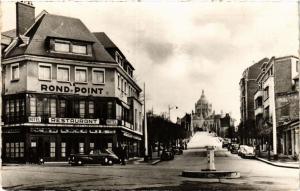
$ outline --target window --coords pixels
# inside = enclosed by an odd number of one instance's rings
[[[22,99],[20,101],[20,116],[25,116],[25,101],[26,100]]]
[[[55,45],[55,51],[60,52],[70,52],[70,43],[66,42],[57,42],[56,40]]]
[[[127,93],[127,82],[125,80],[124,85],[124,91],[126,95]]]
[[[55,142],[51,142],[50,145],[50,157],[55,157]]]
[[[9,109],[10,113],[10,117],[14,117],[15,113],[15,105],[14,100],[10,100],[10,104]]]
[[[16,64],[12,64],[11,67],[11,79],[12,81],[17,80],[19,80],[19,64],[18,63]]]
[[[84,143],[79,143],[79,153],[82,154],[84,153]]]
[[[94,143],[92,142],[90,142],[90,150],[94,150]]]
[[[109,119],[113,119],[113,103],[112,102],[108,102],[107,105],[107,118]]]
[[[50,99],[50,116],[52,117],[56,117],[56,99],[52,99],[54,98]]]
[[[36,116],[36,98],[35,97],[31,97],[29,100],[30,104],[30,113],[29,111],[30,115],[31,116]]]
[[[57,81],[68,82],[70,81],[70,67],[68,66],[57,66]]]
[[[87,81],[87,70],[88,69],[84,68],[75,67],[75,81],[77,82],[86,83]]]
[[[89,116],[93,118],[94,116],[94,101],[89,101]]]
[[[116,104],[116,119],[118,120],[122,120],[122,106],[121,106],[118,104]]]
[[[66,144],[67,143],[63,142],[61,144],[61,157],[66,157]]]
[[[80,101],[79,104],[79,114],[80,118],[84,118],[85,116],[85,101]]]
[[[264,90],[264,100],[268,99],[269,97],[269,87],[266,87]]]
[[[296,72],[299,72],[299,61],[296,61]]]
[[[101,69],[93,69],[93,71],[92,80],[94,84],[103,84],[105,81],[105,71]]]
[[[6,143],[5,145],[5,149],[6,157],[9,158],[17,158],[24,157],[24,142],[13,142],[11,143]]]
[[[59,111],[59,117],[65,117],[66,115],[65,116],[66,110],[66,101],[64,100],[60,100],[59,103],[59,108],[58,113]]]
[[[74,53],[83,54],[87,54],[87,46],[85,45],[77,45],[73,44],[72,47],[72,52]]]
[[[123,80],[122,78],[121,80],[121,91],[123,92],[124,91]]]
[[[16,105],[15,110],[15,115],[18,116],[19,116],[20,102],[19,98],[18,100],[17,98],[15,104]]]
[[[118,75],[118,83],[117,81],[118,85],[118,89],[120,89],[120,75]]]
[[[49,64],[39,64],[39,71],[38,69],[39,76],[39,80],[51,80],[51,65]]]

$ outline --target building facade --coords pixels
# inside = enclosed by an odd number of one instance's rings
[[[261,148],[261,149],[266,150],[266,143],[273,144],[270,148],[272,150],[276,149],[275,153],[293,155],[299,152],[297,147],[298,137],[294,135],[298,134],[298,129],[295,124],[299,119],[299,95],[298,91],[299,85],[298,62],[298,58],[294,56],[278,57],[273,57],[267,62],[264,63],[261,67],[261,71],[257,78],[258,88],[254,96],[255,104],[254,103],[255,111],[255,122]],[[276,132],[273,132],[275,128]]]
[[[2,97],[3,101],[2,108],[3,113],[2,118],[4,123],[2,130],[2,160],[6,162],[14,161],[27,162],[39,157],[43,158],[47,161],[59,161],[66,160],[71,153],[87,153],[92,149],[109,149],[114,150],[122,144],[126,144],[129,157],[140,155],[141,143],[143,135],[142,124],[142,105],[139,99],[141,89],[133,78],[133,67],[122,53],[117,46],[113,47],[107,47],[103,39],[92,33],[87,28],[79,19],[49,14],[44,11],[36,17],[32,4],[17,2],[17,24],[16,29],[3,33],[9,43],[1,43],[2,55]],[[105,35],[108,41],[113,42]]]
[[[246,144],[250,144],[252,139],[255,137],[255,122],[254,101],[254,95],[256,91],[258,86],[256,80],[261,70],[261,66],[266,62],[269,60],[265,58],[249,67],[244,71],[241,79],[239,83],[240,89],[240,106],[241,120],[239,126],[239,134],[241,143]]]

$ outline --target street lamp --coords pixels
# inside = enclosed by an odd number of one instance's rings
[[[171,113],[170,113],[172,109],[178,109],[178,106],[174,106],[176,105],[172,106],[168,105],[168,118],[170,122],[171,120]]]

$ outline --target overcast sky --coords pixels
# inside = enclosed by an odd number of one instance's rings
[[[227,113],[231,112],[234,118],[240,120],[239,83],[242,73],[247,67],[265,57],[293,55],[297,56],[298,46],[298,26],[297,5],[296,1],[269,3],[254,2],[250,3],[215,3],[181,2],[165,3],[161,1],[136,3],[105,3],[101,2],[77,3],[68,1],[64,2],[33,2],[37,14],[44,10],[54,14],[80,18],[92,32],[103,31],[110,37],[126,56],[136,69],[135,74],[141,86],[146,82],[147,108],[153,108],[155,113],[168,112],[168,105],[179,107],[170,111],[173,121],[177,116],[182,117],[184,113],[194,111],[194,104],[200,98],[202,89],[204,90],[208,100],[212,103],[213,109],[218,113],[222,110]],[[15,28],[15,2],[3,2],[2,7],[2,17],[3,31]]]

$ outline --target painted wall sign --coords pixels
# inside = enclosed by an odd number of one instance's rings
[[[64,93],[69,93],[86,94],[101,95],[103,92],[103,88],[97,88],[85,87],[69,86],[53,85],[41,84],[41,91],[47,92]]]
[[[72,124],[90,124],[92,125],[99,124],[99,119],[89,119],[73,118],[49,118],[49,123],[55,123]]]
[[[28,122],[33,123],[41,123],[41,117],[28,117]]]

